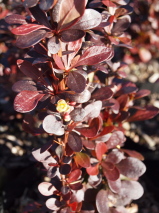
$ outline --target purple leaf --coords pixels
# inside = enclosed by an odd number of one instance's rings
[[[68,144],[71,149],[75,152],[80,152],[81,151],[83,146],[81,138],[77,133],[73,132],[71,132],[70,134],[69,132],[68,140]]]
[[[86,0],[78,1],[80,0],[71,0],[67,1],[63,0],[59,0],[54,7],[53,10],[52,14],[54,22],[57,22],[58,24],[58,31],[61,30],[59,31],[66,29],[75,23],[83,14],[84,13]]]
[[[46,32],[45,30],[39,30],[35,31],[26,35],[22,35],[17,37],[16,44],[17,47],[22,48],[22,49],[27,48],[36,44],[41,40],[44,38],[45,38]]]
[[[14,84],[12,87],[12,89],[14,92],[18,92],[18,93],[24,90],[33,91],[37,91],[36,85],[35,82],[34,82],[30,80],[22,80],[18,81],[15,83]]]
[[[71,111],[70,115],[72,120],[76,122],[81,121],[82,121],[85,116],[85,110],[82,108],[76,108],[72,111]]]
[[[117,164],[117,168],[119,169],[120,173],[127,177],[132,178],[132,179],[137,178],[144,174],[146,170],[146,168],[144,164],[144,163],[137,159],[132,157],[126,157],[128,158],[124,159]]]
[[[79,72],[74,71],[70,72],[67,78],[67,84],[70,89],[78,93],[79,93],[83,92],[86,86],[86,81],[85,77],[81,74],[80,73],[80,72]]]
[[[111,163],[117,164],[122,160],[125,158],[123,152],[122,152],[117,149],[113,149],[107,156],[106,161],[113,162]]]
[[[94,28],[100,24],[102,19],[102,17],[100,13],[95,10],[91,9],[86,9],[83,15],[75,24],[75,25],[72,26],[71,29],[75,29],[86,30]]]
[[[52,8],[54,3],[54,0],[40,0],[39,6],[41,10],[47,11],[48,10]]]
[[[44,25],[49,28],[51,29],[51,26],[49,22],[45,12],[39,8],[39,5],[36,6],[28,9],[31,11],[31,12],[33,16],[36,20],[38,22],[43,25]]]
[[[129,27],[131,20],[129,15],[125,15],[125,16],[120,17],[117,21],[113,27],[112,32],[113,35],[116,36],[120,35],[122,33]]]
[[[101,165],[103,168],[103,172],[105,176],[108,180],[115,181],[119,178],[120,174],[119,171],[113,163],[106,161],[104,163],[104,160],[101,164]]]
[[[102,189],[97,193],[96,200],[96,206],[99,213],[109,213],[109,211],[108,198],[107,191]]]
[[[24,113],[32,111],[37,105],[39,101],[39,100],[43,98],[44,94],[41,94],[37,91],[27,91],[23,90],[25,91],[20,92],[16,97],[14,101],[14,109],[18,112]]]
[[[48,196],[53,195],[53,194],[56,189],[51,183],[47,182],[43,182],[38,185],[38,189],[41,194],[45,196]]]
[[[134,99],[138,99],[149,95],[150,94],[150,90],[144,89],[143,90],[139,90],[136,94],[134,98]]]
[[[71,170],[71,166],[68,164],[62,164],[59,168],[59,170],[60,174],[64,175],[68,175],[69,174]]]
[[[43,127],[46,132],[52,134],[58,135],[62,135],[64,134],[64,130],[62,122],[57,120],[55,116],[53,115],[48,115],[48,117],[47,115],[43,121]]]
[[[81,30],[77,29],[67,29],[69,30],[62,31],[60,34],[60,38],[62,42],[72,42],[80,39],[85,36],[85,32]]]
[[[55,36],[51,38],[48,40],[47,46],[48,50],[51,54],[55,54],[58,53],[59,49],[60,51],[60,44],[58,38]]]
[[[116,193],[120,193],[121,189],[121,182],[120,178],[114,181],[110,180],[108,180],[108,184],[112,192]]]
[[[13,14],[8,16],[5,18],[5,21],[9,24],[27,24],[27,23],[24,16],[17,14]]]
[[[87,65],[94,65],[103,61],[105,61],[109,59],[109,60],[114,56],[112,55],[113,53],[113,49],[109,48],[105,46],[94,46],[90,47],[85,50],[80,58],[77,63],[76,66]],[[111,55],[111,58],[110,57]]]
[[[113,94],[112,90],[108,87],[103,87],[99,89],[93,93],[91,97],[93,99],[100,100],[103,101],[101,100],[106,100],[110,99],[113,95]]]
[[[86,89],[81,93],[73,94],[67,94],[67,96],[70,101],[74,101],[78,103],[83,103],[87,102],[90,98],[91,97],[91,93]]]

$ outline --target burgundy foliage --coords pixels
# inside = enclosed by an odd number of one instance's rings
[[[34,135],[45,134],[49,141],[42,147],[32,151],[33,157],[41,163],[47,174],[49,182],[44,181],[38,184],[38,189],[41,194],[49,197],[45,201],[47,208],[54,212],[63,213],[79,212],[86,213],[100,212],[105,213],[126,211],[124,206],[128,204],[133,200],[138,199],[143,195],[143,189],[137,178],[145,173],[146,168],[143,162],[143,156],[139,153],[122,148],[126,140],[124,129],[121,125],[125,122],[140,121],[153,118],[158,112],[158,108],[151,106],[140,108],[135,105],[135,100],[149,95],[149,90],[138,90],[136,85],[128,81],[122,81],[126,74],[122,72],[122,64],[116,68],[111,60],[114,56],[116,46],[130,47],[131,40],[125,33],[131,22],[130,14],[133,8],[128,5],[129,0],[24,0],[22,4],[26,10],[26,16],[15,14],[8,15],[5,20],[10,26],[11,31],[16,37],[15,45],[21,49],[27,48],[27,52],[24,57],[17,60],[18,69],[28,78],[17,82],[13,85],[13,90],[18,93],[14,101],[14,109],[21,113],[26,113],[23,122],[23,130]],[[99,70],[105,75],[104,80],[97,75]],[[92,189],[92,197],[87,196]]]

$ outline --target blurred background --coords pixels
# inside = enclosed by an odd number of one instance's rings
[[[25,14],[24,8],[21,5],[20,0],[0,0],[0,213],[17,213],[42,212],[37,209],[42,205],[38,203],[40,195],[36,189],[40,181],[45,178],[45,174],[41,169],[37,162],[32,161],[31,150],[35,147],[42,145],[46,140],[45,136],[33,136],[23,131],[22,126],[23,115],[14,111],[13,104],[14,98],[16,94],[12,91],[12,85],[23,77],[22,73],[18,69],[16,65],[16,60],[22,57],[28,51],[19,49],[14,45],[15,41],[15,36],[11,34],[9,25],[3,20],[6,16],[12,13]],[[116,47],[115,52],[114,62],[123,61],[128,65],[123,70],[126,74],[126,79],[134,83],[141,89],[147,89],[151,91],[151,95],[136,101],[139,106],[152,105],[159,107],[159,0],[134,0],[129,2],[135,11],[131,14],[132,21],[130,26],[126,33],[132,39],[132,48]],[[127,141],[124,147],[140,152],[145,158],[144,162],[147,167],[147,172],[139,179],[144,188],[145,193],[141,199],[132,202],[127,208],[129,213],[159,213],[159,115],[150,120],[124,124],[126,131]],[[47,210],[42,211],[47,213]]]

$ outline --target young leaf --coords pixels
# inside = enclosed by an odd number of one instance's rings
[[[33,32],[43,28],[47,28],[46,27],[42,25],[32,24],[24,24],[26,25],[22,25],[18,27],[12,29],[11,32],[16,35],[26,35]]]
[[[76,153],[76,154],[74,158],[77,165],[81,165],[80,166],[85,168],[90,167],[90,158],[87,154],[80,152]]]
[[[62,122],[57,120],[55,116],[53,115],[48,115],[48,117],[47,115],[43,121],[43,127],[46,132],[57,135],[62,135],[64,134],[64,130]]]
[[[71,132],[70,134],[69,132],[68,140],[68,144],[71,149],[75,152],[80,152],[82,149],[82,142],[81,138],[77,133],[73,132]]]
[[[125,15],[125,16],[120,17],[120,19],[118,19],[116,23],[113,27],[112,32],[113,35],[116,36],[120,35],[122,33],[129,27],[131,20],[129,15]]]
[[[135,158],[131,157],[126,157],[128,158],[124,159],[117,164],[117,168],[119,169],[120,173],[127,177],[131,178],[134,179],[132,178],[137,178],[144,174],[146,170],[146,168],[144,164],[139,160]]]
[[[110,60],[113,57],[112,52],[113,54],[113,49],[109,48],[105,46],[94,46],[87,48],[83,53],[76,65],[76,66],[87,65],[94,65],[101,62],[109,59]],[[111,54],[111,58],[110,57]]]
[[[62,31],[60,34],[60,38],[62,42],[72,42],[80,39],[85,36],[85,32],[81,30],[77,29],[67,29],[69,30]]]
[[[41,194],[45,196],[48,196],[53,195],[53,194],[56,189],[51,183],[47,182],[43,182],[38,185],[38,189]]]
[[[74,71],[70,72],[67,78],[67,84],[70,89],[78,93],[79,93],[83,92],[86,86],[86,81],[85,77],[81,74],[80,73],[80,72],[79,72]]]
[[[60,29],[60,31],[65,29],[69,27],[75,23],[78,19],[79,18],[83,15],[85,8],[85,0],[80,1],[78,0],[69,0],[67,1],[63,0],[59,0],[55,6],[54,6],[52,14],[54,22],[57,22],[58,24],[58,32]]]
[[[96,200],[96,206],[99,213],[109,213],[109,211],[108,198],[107,191],[103,189],[102,189],[97,193]]]
[[[25,91],[20,92],[16,97],[14,101],[14,109],[18,112],[24,113],[32,111],[37,105],[39,101],[39,100],[43,98],[44,94],[41,94],[37,91],[29,91],[23,90]]]
[[[46,31],[44,30],[39,30],[32,32],[26,35],[22,35],[17,37],[16,43],[15,43],[17,47],[22,48],[22,49],[30,47],[36,44],[45,37],[46,33]]]
[[[106,144],[102,142],[100,142],[96,144],[95,152],[98,160],[101,161],[102,159],[103,153],[104,155],[107,151],[108,150]]]
[[[102,20],[102,17],[100,13],[95,10],[91,9],[86,9],[83,15],[75,24],[75,25],[72,26],[71,29],[75,29],[86,30],[94,28],[100,24]]]

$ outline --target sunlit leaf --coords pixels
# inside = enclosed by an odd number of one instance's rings
[[[106,100],[110,99],[113,95],[113,94],[112,90],[108,87],[103,87],[99,89],[94,92],[91,97],[92,99],[101,100]]]
[[[43,98],[44,94],[41,94],[37,91],[29,91],[23,90],[25,91],[20,92],[16,97],[14,101],[14,109],[18,112],[24,113],[32,111],[37,105],[39,100]]]
[[[23,25],[22,25],[18,27],[12,29],[11,32],[16,35],[25,35],[33,32],[43,28],[47,28],[46,27],[42,25],[32,24],[25,24]]]
[[[72,171],[68,176],[68,181],[69,183],[75,181],[76,181],[81,178],[82,172],[80,169],[76,169]]]
[[[90,166],[90,158],[87,154],[80,152],[76,153],[76,154],[74,158],[77,165],[78,164],[82,167],[86,168]]]
[[[86,89],[81,93],[71,94],[67,94],[67,96],[70,101],[74,101],[78,103],[83,103],[87,102],[90,98],[91,97],[91,93]]]
[[[109,209],[108,200],[107,191],[103,189],[102,189],[97,193],[96,200],[96,206],[99,213],[109,213]]]
[[[113,58],[112,51],[113,53],[113,49],[109,48],[105,46],[93,46],[88,48],[83,52],[83,53],[76,65],[76,66],[85,65],[94,65],[103,61],[106,61],[109,57],[109,61],[111,59],[110,56],[111,54]]]
[[[62,135],[64,134],[64,130],[63,125],[61,121],[58,121],[54,115],[48,115],[48,117],[47,115],[43,121],[43,127],[46,132],[49,133],[57,135]]]
[[[47,46],[48,50],[51,54],[55,54],[58,53],[59,49],[60,51],[60,44],[58,38],[55,36],[51,38],[48,40]]]
[[[48,196],[53,195],[53,194],[56,189],[51,183],[47,182],[43,182],[38,185],[38,189],[41,194],[45,196]]]
[[[99,167],[98,169],[99,165],[100,164],[94,164],[96,165],[91,165],[91,166],[86,168],[87,173],[90,175],[98,175],[99,171]]]
[[[114,148],[118,145],[120,145],[124,143],[126,139],[123,133],[124,132],[118,131],[114,131],[109,139],[106,144],[109,150],[110,149]]]
[[[102,102],[100,101],[96,101],[92,103],[87,105],[84,109],[85,109],[87,119],[88,118],[94,118],[99,116],[101,108],[102,108]]]
[[[106,160],[115,164],[119,163],[119,162],[125,158],[123,152],[121,152],[121,151],[117,149],[113,149],[107,156]]]
[[[121,182],[120,178],[114,181],[108,180],[108,184],[112,192],[116,193],[120,193],[121,189]]]
[[[67,1],[63,0],[59,0],[56,4],[53,10],[52,14],[54,22],[57,22],[58,24],[58,30],[63,30],[69,27],[75,23],[78,19],[79,18],[83,15],[85,7],[85,0],[80,1],[78,0],[69,0]]]
[[[47,209],[48,208],[51,210],[55,210],[53,211],[59,210],[62,205],[61,205],[60,201],[59,201],[55,198],[49,198],[46,202]]]
[[[51,9],[54,3],[54,0],[40,0],[39,6],[41,10],[47,11],[47,10]]]
[[[144,174],[146,170],[146,168],[144,164],[144,163],[137,159],[133,157],[126,157],[128,158],[124,159],[117,164],[117,168],[119,169],[120,173],[127,177],[132,178],[137,178]]]
[[[94,28],[100,24],[102,19],[102,17],[100,13],[95,10],[91,9],[86,9],[83,15],[71,28],[74,29],[86,30]]]
[[[85,116],[85,110],[82,108],[76,108],[72,111],[71,111],[70,115],[72,120],[76,122],[81,121],[82,121]]]

